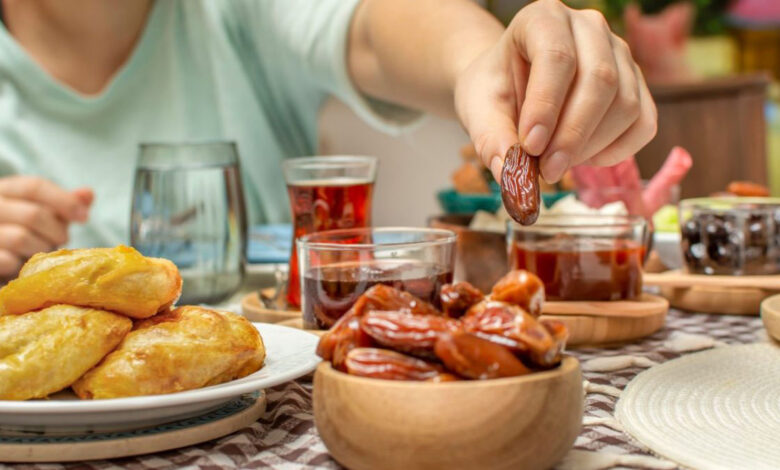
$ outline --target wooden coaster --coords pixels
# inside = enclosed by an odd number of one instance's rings
[[[573,346],[631,341],[651,334],[657,331],[664,325],[670,302],[661,297],[645,293],[637,301],[546,301],[541,312],[543,317],[559,320],[567,325],[570,335],[567,345]]]
[[[201,416],[161,425],[157,427],[122,433],[97,433],[78,436],[50,436],[44,435],[16,436],[4,436],[0,432],[0,462],[69,462],[126,457],[159,452],[197,444],[225,436],[247,427],[256,421],[264,414],[267,402],[265,392],[259,392],[258,397],[246,395],[237,399],[218,409]]]
[[[279,310],[266,308],[259,298],[258,292],[253,292],[243,297],[241,303],[242,312],[245,317],[252,322],[271,323],[279,323],[287,320],[291,320],[296,318],[300,318],[301,314],[300,310]],[[272,298],[275,290],[272,288],[264,290],[264,294]]]
[[[661,295],[669,300],[672,307],[690,311],[706,313],[725,314],[758,315],[760,308],[761,302],[768,297],[780,292],[780,275],[770,276],[735,276],[691,274],[675,270],[659,274],[645,273],[643,277],[644,286],[655,286],[660,288]]]
[[[777,341],[780,341],[780,295],[774,295],[764,300],[761,304],[761,317],[768,334]]]
[[[661,328],[664,324],[669,305],[668,301],[658,296],[644,294],[638,301],[572,302],[545,302],[542,313],[544,317],[559,320],[565,323],[569,329],[571,335],[566,345],[573,346],[580,345],[629,341],[649,335]],[[303,319],[297,318],[277,323],[280,325],[303,329]],[[304,330],[320,336],[326,332],[323,330]]]

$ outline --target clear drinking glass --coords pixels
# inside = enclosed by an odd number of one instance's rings
[[[245,266],[246,240],[246,219],[238,153],[233,142],[209,142],[201,143],[141,144],[137,165],[132,200],[130,243],[145,255],[170,259],[179,267],[183,280],[181,303],[214,303],[224,300],[237,291],[243,280]]]
[[[371,207],[373,188],[376,176],[377,161],[376,157],[356,156],[327,156],[325,157],[306,157],[290,159],[282,163],[289,194],[293,221],[293,241],[289,267],[287,299],[289,305],[296,307],[301,306],[297,254],[294,240],[308,234],[325,230],[371,227]]]
[[[297,243],[300,263],[303,321],[306,329],[328,329],[344,314],[367,289],[376,284],[384,284],[409,292],[422,299],[439,306],[439,294],[442,286],[453,281],[456,234],[450,230],[423,228],[388,227],[348,229],[319,232],[299,238]]]

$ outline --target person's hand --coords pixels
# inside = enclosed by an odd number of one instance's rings
[[[45,179],[29,176],[10,176],[0,178],[0,278],[6,279],[16,275],[25,260],[36,253],[50,251],[68,242],[68,224],[75,222],[86,222],[93,197],[92,190],[85,188],[68,191]]]
[[[640,71],[634,62],[626,42],[611,33],[603,16],[594,10],[572,10],[556,0],[539,0],[522,9],[515,17],[496,45],[486,51],[462,71],[456,79],[455,92],[456,110],[483,161],[499,180],[505,152],[518,141],[529,154],[540,156],[542,176],[549,182],[557,182],[570,166],[585,163],[601,166],[610,166],[631,156],[652,139],[656,131],[656,108]]]

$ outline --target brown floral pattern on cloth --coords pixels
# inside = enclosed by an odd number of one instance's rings
[[[312,468],[333,469],[341,468],[328,454],[316,431],[311,408],[311,376],[268,390],[268,407],[265,417],[251,427],[227,437],[199,445],[161,453],[138,457],[64,465],[50,464],[34,464],[0,465],[0,469],[29,470],[53,470],[62,468],[83,470],[126,469],[135,470],[158,469],[162,470],[188,468],[208,470],[240,468],[308,469]],[[571,352],[582,361],[604,356],[623,355],[641,356],[660,363],[682,355],[665,347],[664,343],[674,331],[707,336],[731,344],[748,343],[767,340],[759,317],[694,314],[670,311],[665,328],[640,342],[603,349],[587,348]],[[646,450],[635,443],[624,433],[602,424],[584,425],[575,445],[577,449],[621,454],[650,455]],[[613,386],[622,390],[635,375],[644,369],[638,366],[610,372],[585,372],[584,376],[590,383]],[[616,397],[590,392],[586,398],[585,417],[608,418],[613,416]]]

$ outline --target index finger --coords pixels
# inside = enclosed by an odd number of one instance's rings
[[[83,221],[86,217],[86,210],[77,196],[61,188],[52,182],[43,178],[19,175],[4,178],[0,178],[0,195],[7,197],[34,201],[49,208],[62,218],[69,221]]]
[[[538,7],[532,13],[519,19],[520,23],[514,30],[514,38],[518,47],[530,64],[529,78],[520,114],[518,129],[525,150],[533,155],[541,155],[547,146],[556,128],[561,111],[575,76],[577,65],[577,55],[568,15],[564,7],[549,3],[541,2],[526,8]]]

